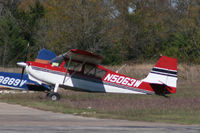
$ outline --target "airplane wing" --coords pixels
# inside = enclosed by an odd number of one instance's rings
[[[19,73],[2,72],[1,72],[0,73],[0,90],[3,89],[10,89],[25,90],[42,91],[49,90],[48,86],[44,84],[45,85],[40,85],[36,82],[33,81],[29,79],[27,74],[24,74],[23,78],[21,80],[21,74]]]
[[[100,56],[94,53],[83,50],[77,49],[71,49],[70,51],[63,55],[66,56],[64,57],[71,58],[73,60],[84,62],[90,63],[92,64],[96,64],[96,65],[101,63],[103,61],[103,57]]]

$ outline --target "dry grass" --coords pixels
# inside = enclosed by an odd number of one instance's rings
[[[182,64],[178,65],[178,74],[179,82],[198,82],[200,78],[200,65],[189,65]],[[135,78],[140,79],[142,79],[146,77],[153,67],[155,65],[151,64],[148,64],[144,63],[142,64],[137,64],[127,65],[120,70],[119,73]],[[0,67],[0,71],[9,72],[14,72],[21,73],[21,69],[22,70],[20,67],[16,68],[17,67],[12,67],[6,68]],[[105,66],[105,67],[114,71],[118,70],[122,65],[118,66]]]
[[[153,67],[153,65],[151,64],[136,64],[134,65],[127,65],[120,70],[119,73],[129,76],[134,78],[141,79],[146,77]],[[107,66],[107,68],[112,70],[115,71],[119,69],[121,69],[119,68],[123,66]]]
[[[167,122],[171,123],[194,124],[200,124],[200,92],[199,83],[200,79],[199,76],[200,66],[196,66],[178,65],[179,78],[177,92],[176,94],[172,95],[168,98],[152,95],[142,95],[120,94],[114,94],[92,93],[74,91],[66,90],[59,90],[62,98],[59,102],[53,102],[45,98],[45,93],[23,94],[19,94],[15,95],[11,94],[3,95],[0,96],[0,101],[3,101],[11,103],[15,103],[33,107],[45,110],[51,110],[57,112],[70,113],[78,115],[97,117],[104,118],[113,118],[143,121]],[[141,79],[145,77],[149,72],[152,69],[153,65],[149,64],[138,64],[136,65],[127,66],[119,72],[128,75],[135,78]],[[107,66],[113,70],[115,70],[120,67],[115,67]]]
[[[191,83],[199,82],[200,80],[200,65],[191,65],[179,64],[178,67],[178,82],[193,82]],[[119,73],[127,75],[133,77],[133,78],[142,79],[146,77],[153,67],[155,65],[151,64],[136,64],[134,65],[126,65]],[[106,67],[114,71],[118,70],[121,66],[108,66]]]
[[[5,67],[0,67],[0,71],[7,72],[21,73],[22,69],[23,68],[21,68],[17,67],[19,68],[14,67],[4,68]]]

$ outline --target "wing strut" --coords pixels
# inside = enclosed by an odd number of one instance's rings
[[[68,61],[67,69],[68,69],[71,62],[71,56],[69,56],[69,63]],[[67,70],[66,69],[65,78],[64,76],[63,84],[64,84],[67,74]]]
[[[71,61],[71,56],[69,56],[69,61],[67,66],[67,70],[69,68]],[[63,85],[66,79],[67,73],[67,72],[66,70],[65,76],[63,81]],[[72,76],[77,72],[75,71],[70,75]],[[86,62],[87,61],[82,61],[84,62],[80,65],[84,65]]]

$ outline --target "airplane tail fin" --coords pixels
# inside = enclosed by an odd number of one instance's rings
[[[53,52],[49,50],[45,49],[41,49],[39,52],[39,53],[35,61],[38,62],[46,64],[49,63],[50,60],[56,57],[56,54]]]
[[[161,85],[164,86],[166,92],[166,89],[168,93],[176,93],[177,81],[177,59],[169,57],[163,56],[158,60],[158,61],[154,67],[145,79],[142,80],[142,81],[150,83],[153,86],[157,85]],[[154,89],[156,89],[155,87]]]

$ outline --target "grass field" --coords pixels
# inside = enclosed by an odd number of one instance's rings
[[[21,94],[4,94],[0,95],[0,101],[27,106],[44,110],[48,110],[56,112],[68,113],[76,115],[79,115],[91,117],[106,118],[123,119],[139,121],[143,121],[164,122],[168,123],[191,124],[200,124],[200,84],[200,80],[199,76],[200,66],[193,66],[179,65],[179,79],[178,84],[177,93],[166,98],[161,96],[151,95],[144,95],[122,94],[114,94],[94,93],[82,92],[67,90],[59,90],[62,97],[60,101],[56,102],[53,102],[46,98],[44,93],[40,93],[40,92],[32,94],[33,93]],[[143,78],[146,76],[153,66],[154,65],[148,64],[144,64],[140,65],[136,65],[128,66],[120,73],[128,74],[130,76],[138,78]],[[117,68],[118,67],[109,67],[116,71]]]

